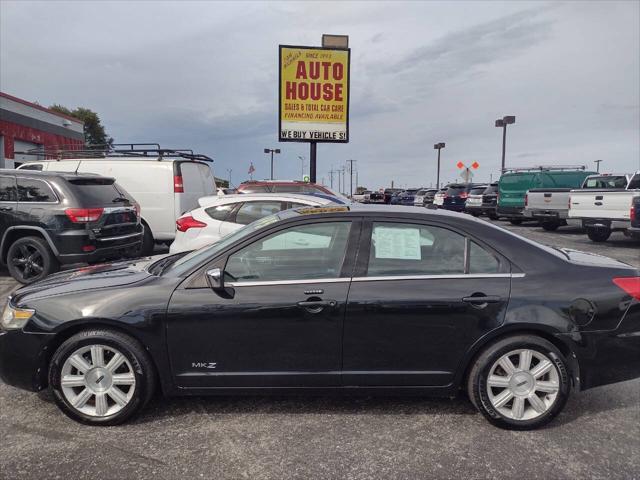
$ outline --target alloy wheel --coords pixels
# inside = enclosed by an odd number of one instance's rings
[[[133,397],[136,386],[136,380],[133,368],[130,363],[122,353],[113,347],[105,345],[88,345],[75,350],[65,361],[61,370],[60,384],[63,396],[72,407],[83,414],[93,417],[104,417],[113,415],[119,412],[128,405]]]
[[[546,413],[553,406],[556,401],[560,387],[560,377],[556,366],[547,356],[535,350],[529,349],[517,349],[509,352],[498,359],[491,367],[487,381],[487,393],[492,406],[505,417],[522,421],[535,419]]]
[[[21,244],[10,260],[14,266],[18,271],[24,280],[29,280],[41,275],[44,269],[44,260],[42,254],[35,246],[27,244]]]

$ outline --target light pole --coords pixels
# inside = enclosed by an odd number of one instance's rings
[[[227,169],[228,175],[229,175],[228,186],[229,188],[233,188],[231,186],[231,175],[232,169]]]
[[[506,135],[507,125],[515,123],[515,116],[505,116],[501,119],[497,119],[495,122],[495,127],[503,128],[502,152],[501,173],[503,173],[505,169],[505,159],[506,139]]]
[[[333,189],[333,176],[334,172],[333,167],[332,168],[329,172],[330,178],[330,188]]]
[[[304,179],[304,167],[305,157],[303,156],[298,156],[298,157],[301,161],[301,180]]]
[[[594,163],[596,163],[597,169],[598,174],[599,172],[600,163],[604,160],[598,159],[600,160],[595,160]]]
[[[436,188],[440,189],[440,163],[441,149],[446,147],[444,142],[442,142],[434,144],[434,149],[438,150],[437,163],[437,177]]]
[[[344,196],[346,188],[345,187],[345,178],[346,166],[344,166],[341,168],[342,178],[342,190],[341,192]]]
[[[264,153],[269,154],[270,152],[271,156],[271,172],[270,179],[273,180],[273,159],[274,153],[279,154],[281,153],[280,149],[273,149],[265,148],[264,151]]]

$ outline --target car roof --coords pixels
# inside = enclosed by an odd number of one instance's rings
[[[28,176],[45,178],[84,178],[88,177],[95,178],[97,177],[102,178],[114,179],[112,177],[86,172],[69,172],[47,171],[43,171],[27,169],[0,169],[0,174],[5,175],[14,175],[24,177]]]
[[[209,207],[209,206],[248,201],[270,200],[281,201],[294,201],[308,204],[309,205],[323,205],[332,203],[332,199],[327,197],[312,194],[284,193],[241,193],[239,194],[230,194],[222,196],[211,196],[201,197],[198,201],[199,205]]]

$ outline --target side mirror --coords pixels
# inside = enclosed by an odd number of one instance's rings
[[[214,290],[219,290],[224,289],[222,273],[220,268],[213,268],[206,271],[205,276],[206,276],[206,280],[210,287]]]

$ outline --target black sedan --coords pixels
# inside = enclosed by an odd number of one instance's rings
[[[113,425],[127,420],[144,406],[156,390],[168,395],[319,391],[454,396],[462,389],[490,422],[503,428],[530,429],[546,424],[562,410],[572,389],[578,391],[640,376],[640,272],[629,265],[600,256],[546,247],[466,215],[420,208],[351,205],[292,209],[256,221],[213,245],[193,252],[135,262],[106,264],[58,274],[16,292],[3,311],[0,334],[0,375],[6,383],[34,391],[50,388],[59,407],[72,419],[88,424]]]

